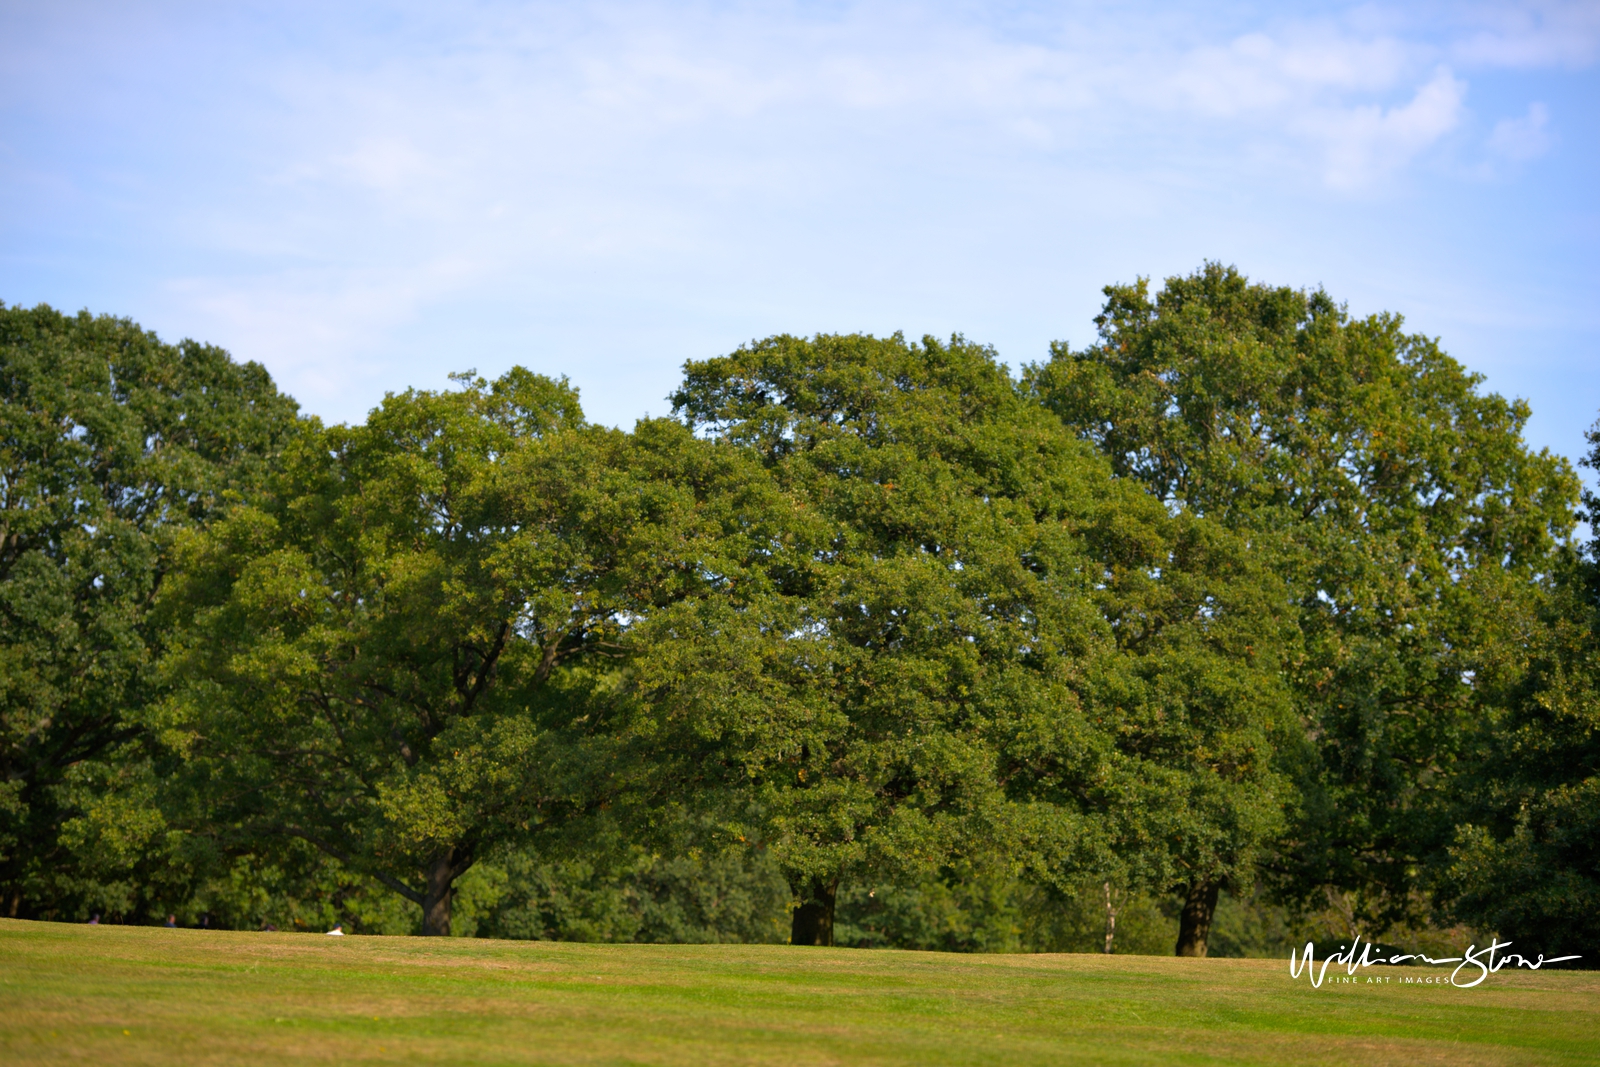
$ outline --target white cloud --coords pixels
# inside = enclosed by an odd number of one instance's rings
[[[1503,4],[1472,10],[1482,24],[1452,44],[1450,50],[1457,62],[1466,65],[1525,69],[1557,66],[1576,67],[1592,63],[1600,52],[1600,4],[1592,0]]]
[[[1440,67],[1404,106],[1385,108],[1375,104],[1322,112],[1308,116],[1301,127],[1306,136],[1320,143],[1325,155],[1325,177],[1329,185],[1340,190],[1366,188],[1402,167],[1461,124],[1467,85],[1453,76],[1449,69]]]
[[[382,377],[381,341],[395,331],[411,324],[430,293],[460,284],[461,264],[398,264],[390,268],[322,269],[276,272],[270,275],[179,278],[166,283],[166,297],[184,309],[183,317],[197,336],[226,339],[226,347],[247,358],[267,358],[275,376],[295,384],[294,394],[317,410],[353,395],[375,403],[369,383]]]
[[[380,135],[361,137],[348,153],[335,156],[331,161],[337,170],[358,186],[380,193],[391,193],[432,180],[439,172],[439,161],[422,150],[406,137]]]
[[[303,369],[313,393],[346,389],[348,374],[325,369],[340,354],[373,350],[382,328],[504,277],[630,276],[655,264],[737,258],[752,232],[814,213],[857,228],[880,226],[884,211],[915,210],[929,180],[974,181],[968,161],[992,158],[1021,169],[1049,168],[1062,151],[1100,157],[1125,176],[1106,181],[1131,202],[1157,194],[1164,177],[1231,154],[1338,191],[1369,190],[1390,178],[1461,123],[1467,85],[1443,67],[1429,75],[1421,47],[1386,28],[1365,32],[1337,23],[1287,23],[1209,43],[1176,21],[1103,17],[1056,22],[1053,32],[1025,38],[1001,35],[989,23],[931,8],[858,4],[822,18],[798,9],[739,6],[708,8],[644,3],[566,10],[540,5],[482,10],[434,43],[359,63],[309,52],[278,70],[276,110],[256,132],[265,136],[260,226],[229,220],[211,235],[223,247],[296,249],[283,272],[238,274],[185,289],[222,337],[276,342],[277,361]],[[853,224],[846,201],[885,198]],[[1199,142],[1167,131],[1205,127]]]
[[[1263,33],[1247,34],[1222,47],[1202,46],[1185,54],[1172,81],[1191,105],[1207,114],[1222,116],[1284,108],[1304,103],[1309,93],[1380,91],[1390,88],[1405,73],[1408,63],[1407,48],[1394,38],[1353,39],[1332,26],[1300,28],[1290,39],[1280,40]]]
[[[191,55],[216,66],[203,92],[180,79],[121,112],[115,135],[132,137],[144,112],[160,119],[157,138],[211,115],[209,142],[163,141],[189,170],[169,200],[138,203],[153,244],[185,244],[187,258],[163,270],[169,297],[203,333],[270,362],[310,404],[337,402],[388,353],[414,343],[412,326],[473,301],[529,335],[549,336],[551,322],[599,322],[658,314],[660,308],[756,309],[777,328],[813,323],[792,308],[884,301],[897,286],[935,307],[934,293],[1025,287],[1059,255],[1107,256],[1144,225],[1152,248],[1182,247],[1183,255],[1229,255],[1243,228],[1261,226],[1261,247],[1286,246],[1265,212],[1217,206],[1274,199],[1308,216],[1384,188],[1468,125],[1467,78],[1485,68],[1591,63],[1600,34],[1597,3],[1450,8],[1449,16],[1370,8],[1301,19],[1287,8],[1256,14],[1169,5],[663,2],[386,4],[380,18],[285,0],[260,19],[284,33],[249,36],[199,2],[183,14],[134,10],[64,18],[51,54],[69,57],[78,24],[107,36],[96,62],[10,64],[26,45],[0,32],[0,91],[37,93],[41,108],[65,109],[78,92],[83,116],[101,115],[125,64],[180,72]],[[1541,105],[1496,126],[1486,145],[1501,160],[1533,159],[1553,137],[1551,115]],[[181,44],[161,61],[139,35],[149,23]],[[1198,237],[1192,219],[1222,219]]]
[[[1522,162],[1538,157],[1548,150],[1551,142],[1551,136],[1548,130],[1548,110],[1542,102],[1530,103],[1527,113],[1519,118],[1502,120],[1496,124],[1488,141],[1488,147],[1495,155],[1514,162]]]

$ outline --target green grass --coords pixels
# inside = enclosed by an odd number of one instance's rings
[[[1503,971],[1479,987],[1347,984],[1316,989],[1290,979],[1284,961],[1073,955],[961,955],[767,946],[648,946],[324,936],[77,926],[0,920],[0,1063],[176,1064],[382,1063],[715,1065],[1160,1063],[1165,1064],[1559,1064],[1600,1062],[1600,973]]]

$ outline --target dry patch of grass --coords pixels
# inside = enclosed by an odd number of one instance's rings
[[[1600,1062],[1600,974],[1578,972],[1503,972],[1476,989],[1369,983],[1313,988],[1290,979],[1285,962],[1084,956],[977,956],[765,946],[633,946],[235,933],[0,922],[0,1063],[176,1064],[385,1063],[725,1065],[1206,1064],[1560,1064]]]

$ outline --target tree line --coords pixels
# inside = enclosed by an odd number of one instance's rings
[[[517,368],[492,381],[466,372],[448,390],[390,393],[361,425],[323,425],[278,390],[262,367],[192,341],[170,346],[127,320],[0,305],[0,904],[11,918],[156,922],[170,913],[233,928],[340,919],[373,930],[491,934],[1018,948],[1048,943],[1016,934],[1087,913],[1111,952],[1119,910],[1140,899],[1174,919],[1178,955],[1207,955],[1220,898],[1263,901],[1290,918],[1333,907],[1366,936],[1460,924],[1547,954],[1600,954],[1600,553],[1577,532],[1598,508],[1567,461],[1522,441],[1527,404],[1502,398],[1394,314],[1355,318],[1323,292],[1256,284],[1210,263],[1189,276],[1108,288],[1095,342],[1009,373],[990,348],[958,337],[775,336],[685,367],[671,415],[620,430],[588,422],[569,383]],[[906,934],[906,901],[938,934]]]

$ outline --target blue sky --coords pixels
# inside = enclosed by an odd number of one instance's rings
[[[262,362],[310,412],[357,420],[389,389],[444,386],[450,370],[498,371],[516,362],[575,381],[592,418],[625,425],[644,413],[664,414],[681,364],[775,332],[959,333],[992,344],[1012,367],[1045,357],[1050,340],[1090,341],[1103,284],[1188,271],[1214,258],[1274,284],[1323,285],[1355,313],[1397,310],[1501,391],[1531,400],[1530,440],[1575,457],[1600,397],[1600,4],[676,3],[32,3],[0,2],[0,300],[127,315],[173,340],[190,335]]]

